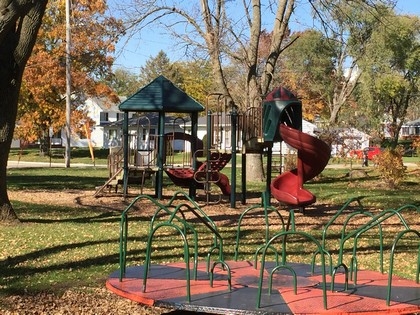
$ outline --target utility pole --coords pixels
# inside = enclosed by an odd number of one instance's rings
[[[65,158],[65,164],[66,168],[70,168],[71,150],[71,90],[71,29],[70,20],[71,0],[66,0],[66,61],[66,118],[65,133],[66,137]]]

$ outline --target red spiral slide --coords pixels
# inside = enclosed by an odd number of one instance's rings
[[[279,128],[281,136],[284,142],[297,149],[298,153],[297,168],[279,175],[271,182],[271,193],[275,199],[288,205],[302,207],[312,204],[316,201],[316,196],[309,191],[303,188],[303,184],[316,176],[323,171],[329,160],[331,151],[329,146],[323,141],[317,138],[285,125],[281,124]]]

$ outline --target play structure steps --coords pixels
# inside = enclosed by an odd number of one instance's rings
[[[146,179],[151,179],[153,175],[157,170],[155,158],[150,150],[138,150],[133,152],[129,158],[130,162],[128,166],[127,183],[130,184],[139,184],[142,192],[144,184]],[[111,148],[108,157],[108,162],[109,178],[105,183],[96,190],[94,196],[98,196],[108,187],[110,191],[113,187],[117,193],[118,191],[118,186],[123,185],[124,175],[124,170],[123,165],[124,159],[123,148]]]
[[[106,181],[104,185],[100,186],[96,191],[94,195],[95,197],[99,195],[100,193],[104,191],[105,188],[114,187],[114,186],[117,187],[119,179],[117,178],[121,173],[122,175],[123,168],[120,168],[117,172]]]
[[[111,148],[108,157],[107,166],[109,173],[109,177],[107,181],[103,185],[98,188],[94,194],[95,197],[99,196],[103,192],[105,188],[109,188],[113,187],[117,188],[119,182],[122,178],[123,174],[123,148]]]

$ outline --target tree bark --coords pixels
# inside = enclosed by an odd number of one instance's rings
[[[262,154],[258,153],[247,153],[246,173],[248,181],[248,180],[262,182],[265,180],[265,176],[263,164]]]
[[[17,113],[18,99],[24,68],[33,48],[46,6],[48,0],[40,0],[36,1],[28,0],[18,2],[14,1],[0,0],[0,221],[13,220],[17,220],[17,216],[10,202],[7,192],[7,163],[14,131]]]

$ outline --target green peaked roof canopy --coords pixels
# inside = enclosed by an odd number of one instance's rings
[[[122,111],[143,112],[161,112],[184,113],[190,113],[203,111],[204,107],[183,91],[177,87],[167,78],[161,75],[147,85],[140,89],[134,94],[128,98],[119,105],[119,109]]]

